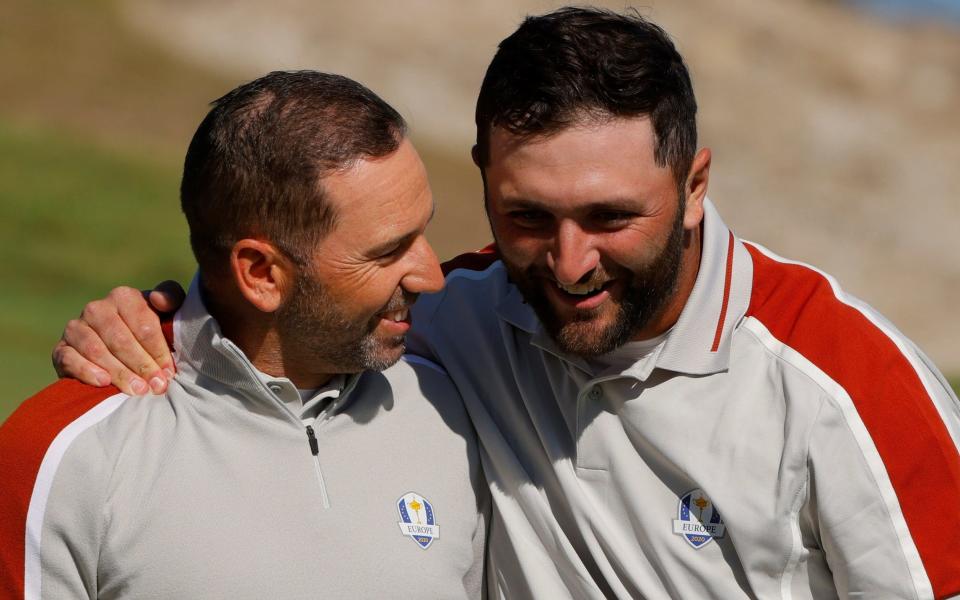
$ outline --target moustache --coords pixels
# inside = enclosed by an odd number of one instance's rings
[[[409,309],[416,301],[420,294],[411,293],[398,289],[387,303],[378,313],[388,312]]]

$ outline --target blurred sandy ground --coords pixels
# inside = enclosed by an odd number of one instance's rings
[[[714,148],[711,195],[728,224],[741,236],[762,243],[784,256],[809,262],[835,275],[846,289],[873,304],[925,350],[947,372],[960,373],[960,234],[960,115],[960,24],[895,24],[830,0],[673,0],[633,5],[672,34],[692,70],[700,107],[701,144]],[[128,0],[118,5],[125,27],[163,53],[171,53],[197,70],[180,84],[162,72],[164,85],[196,86],[205,102],[236,83],[275,69],[310,68],[341,72],[367,84],[406,114],[427,164],[441,206],[430,235],[442,258],[483,245],[490,239],[482,209],[479,178],[469,161],[475,94],[497,42],[513,30],[525,14],[543,12],[560,4],[547,2],[476,0],[472,2],[274,0],[267,2],[216,0]],[[165,101],[147,66],[142,76],[160,108],[152,122],[119,122],[102,118],[107,135],[134,136],[140,127],[184,148],[205,107]],[[622,10],[624,3],[601,3]]]

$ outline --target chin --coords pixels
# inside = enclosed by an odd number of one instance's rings
[[[586,357],[591,357],[605,354],[622,345],[623,341],[622,325],[619,321],[599,318],[589,320],[571,321],[565,322],[555,329],[550,328],[549,333],[562,351],[568,354]]]
[[[393,336],[386,338],[370,338],[368,343],[364,344],[362,361],[364,369],[378,371],[383,370],[397,363],[403,355],[405,351],[405,336]]]

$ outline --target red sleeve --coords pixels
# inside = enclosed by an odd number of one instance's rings
[[[914,363],[903,350],[905,341],[883,328],[868,309],[852,305],[840,297],[826,277],[808,266],[777,261],[748,244],[754,263],[754,288],[748,315],[759,319],[775,338],[802,354],[848,393],[880,456],[936,598],[948,598],[960,593],[960,553],[956,548],[960,533],[960,511],[956,510],[960,491],[960,454]]]

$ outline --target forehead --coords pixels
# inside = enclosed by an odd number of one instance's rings
[[[409,140],[404,139],[396,151],[384,157],[362,158],[346,168],[324,177],[322,182],[326,199],[331,205],[336,215],[336,224],[330,235],[359,242],[413,231],[422,226],[424,219],[428,219],[433,209],[432,195],[422,161]]]
[[[665,184],[673,186],[670,167],[657,165],[655,158],[655,136],[649,117],[635,117],[578,123],[551,135],[529,138],[513,135],[501,128],[493,128],[490,135],[489,160],[484,171],[489,189],[496,195],[521,196],[540,200],[583,198],[589,199],[608,194],[622,194],[626,190],[632,190],[631,194],[647,194],[657,191]]]

